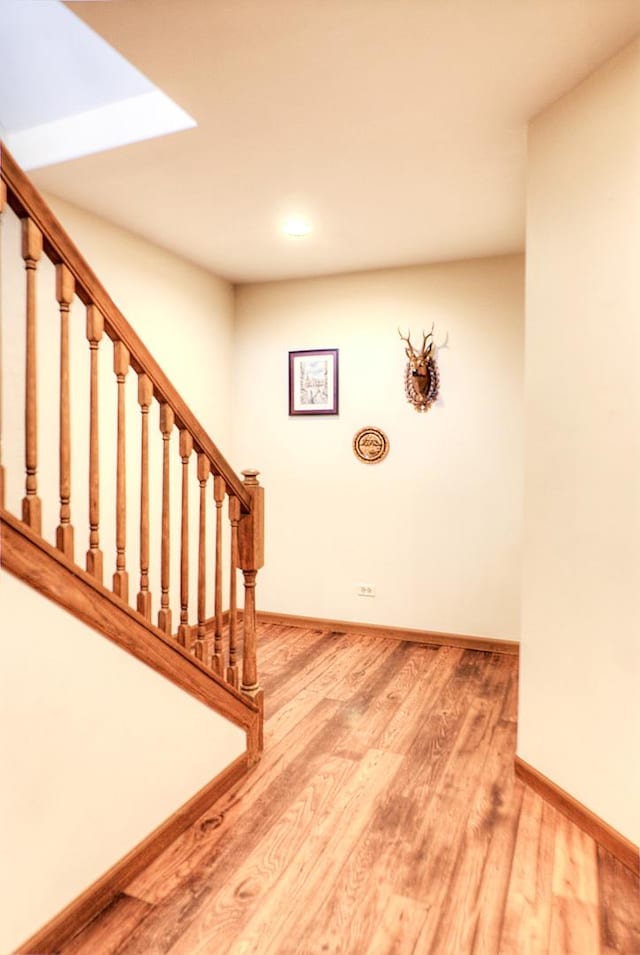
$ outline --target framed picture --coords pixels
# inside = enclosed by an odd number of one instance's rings
[[[338,415],[338,349],[319,349],[289,352],[289,415]]]

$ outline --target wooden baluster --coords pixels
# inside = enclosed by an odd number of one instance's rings
[[[180,623],[178,631],[178,640],[181,645],[187,647],[191,645],[190,630],[188,619],[189,579],[189,540],[188,495],[189,462],[193,447],[193,440],[189,431],[184,430],[180,431],[180,453],[182,464],[182,490],[181,513],[181,561],[180,584]]]
[[[2,388],[0,388],[0,508],[4,508],[5,469],[2,463],[3,458],[2,453],[2,425],[3,419],[2,396]],[[0,267],[1,269],[2,237],[3,214],[6,204],[6,186],[3,180],[0,179]],[[0,372],[3,366],[2,342],[0,338]],[[0,295],[0,337],[2,328],[2,299]],[[0,288],[2,287],[0,274]]]
[[[243,572],[245,589],[243,623],[243,652],[242,691],[255,697],[260,691],[257,672],[256,639],[256,615],[255,592],[257,572],[264,564],[264,489],[259,485],[258,476],[259,472],[255,470],[245,470],[243,483],[251,500],[251,513],[242,515],[238,529],[238,563]]]
[[[140,589],[137,595],[137,611],[151,621],[151,594],[149,590],[149,465],[148,442],[148,425],[149,411],[153,397],[153,385],[147,374],[141,373],[138,378],[138,401],[141,411],[141,474],[140,497]]]
[[[41,534],[41,501],[37,493],[37,400],[36,329],[36,273],[37,263],[42,253],[42,234],[32,220],[25,217],[22,221],[22,256],[25,262],[26,276],[26,367],[25,390],[25,453],[26,475],[25,496],[22,502],[22,519],[36,534]]]
[[[205,658],[206,589],[206,489],[210,471],[210,461],[202,452],[198,457],[198,479],[200,487],[199,532],[198,567],[198,617],[196,639],[194,648],[196,658],[203,662]]]
[[[163,444],[162,510],[161,543],[161,604],[158,614],[158,627],[166,633],[171,635],[172,616],[169,604],[170,569],[170,439],[174,424],[174,412],[166,402],[160,405],[160,429],[162,434]]]
[[[222,548],[222,507],[226,492],[226,487],[223,477],[216,475],[214,479],[214,498],[216,510],[215,581],[215,602],[214,611],[215,615],[214,648],[212,663],[213,668],[220,676],[224,676],[224,663],[222,641],[223,613],[222,608],[222,565],[223,561]]]
[[[56,531],[56,547],[72,561],[74,556],[74,531],[70,518],[70,487],[71,481],[70,416],[69,349],[69,310],[75,294],[75,280],[72,274],[64,264],[60,263],[56,266],[56,296],[59,304],[60,316],[60,436],[59,459],[60,513],[60,523]]]
[[[98,582],[103,583],[103,554],[99,546],[99,429],[98,406],[98,348],[103,334],[104,326],[103,315],[95,305],[89,305],[87,309],[86,334],[90,349],[90,424],[89,447],[89,522],[90,526],[89,547],[86,556],[86,569]]]
[[[237,622],[237,579],[238,553],[238,525],[240,517],[240,502],[236,497],[229,495],[229,518],[231,526],[230,590],[229,613],[229,662],[226,672],[226,681],[237,689],[238,685],[238,668],[236,660],[237,649],[236,644]]]
[[[123,342],[114,342],[114,371],[117,381],[117,464],[116,489],[116,570],[113,576],[113,592],[123,600],[128,601],[129,582],[126,567],[126,468],[125,441],[125,384],[129,366],[130,353]]]

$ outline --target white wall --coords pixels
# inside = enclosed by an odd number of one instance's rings
[[[532,121],[530,128],[527,229],[526,456],[522,654],[518,753],[636,843],[640,843],[640,707],[637,700],[640,681],[640,321],[640,47],[639,40]]]
[[[519,636],[521,501],[521,430],[523,322],[523,259],[517,256],[242,287],[236,291],[236,344],[234,356],[233,459],[235,466],[260,466],[267,499],[267,563],[258,580],[258,605],[265,610],[512,639]],[[340,348],[340,412],[338,417],[288,417],[288,350],[321,347]],[[414,341],[435,320],[437,342],[449,334],[449,347],[440,352],[441,402],[423,415],[407,404],[404,391],[405,354],[396,328],[412,329]],[[378,465],[361,464],[353,455],[352,438],[366,424],[381,427],[391,440],[388,457]],[[355,596],[359,582],[377,586],[375,599]]]
[[[42,925],[245,749],[244,734],[30,589],[3,574],[0,598],[3,644],[0,759],[5,783],[0,796],[3,873],[0,951],[8,951]],[[52,199],[56,213],[128,319],[223,451],[228,450],[230,427],[230,360],[233,324],[233,291],[227,283],[157,248],[76,209]],[[24,487],[24,269],[20,253],[19,223],[8,209],[2,227],[2,340],[3,460],[7,467],[6,507],[19,516]],[[58,394],[59,330],[54,269],[44,256],[38,268],[39,492],[43,500],[43,536],[53,543],[58,522]],[[88,542],[88,433],[89,371],[84,308],[77,298],[71,308],[72,500],[76,561],[83,566]],[[109,587],[115,563],[115,388],[112,347],[105,335],[100,352],[101,543],[104,552],[105,584]],[[127,378],[127,563],[130,574],[130,602],[135,606],[139,569],[139,493],[140,421],[135,373]],[[150,414],[151,536],[151,587],[155,620],[159,601],[161,445],[156,405]],[[172,439],[172,607],[176,629],[179,609],[179,461],[176,430]],[[196,546],[197,497],[194,460],[191,475],[191,543]],[[196,573],[191,573],[191,622],[195,622]],[[214,543],[209,533],[209,568]],[[198,566],[192,546],[191,568]]]
[[[233,289],[227,282],[83,211],[48,196],[48,202],[105,287],[220,449],[228,455],[230,447],[231,361],[233,333]],[[25,277],[20,251],[19,220],[7,208],[2,226],[2,287],[1,291],[3,351],[3,459],[7,469],[6,507],[20,515],[24,486]],[[59,520],[58,467],[59,425],[59,317],[55,294],[55,270],[44,254],[38,265],[37,363],[38,367],[38,490],[43,503],[43,536],[52,543]],[[82,566],[88,545],[89,350],[85,335],[85,308],[76,296],[70,311],[71,415],[71,519],[75,529],[75,557]],[[104,583],[110,585],[115,566],[116,393],[112,345],[105,332],[99,349],[100,507],[100,545],[104,555]],[[137,400],[137,375],[130,369],[126,383],[127,529],[127,566],[130,576],[130,602],[134,605],[139,586],[140,412]],[[157,618],[160,596],[162,444],[159,428],[159,406],[154,401],[149,416],[150,532],[150,583],[153,620]],[[171,443],[171,600],[175,629],[179,611],[180,460],[178,450],[178,430],[174,428]],[[193,623],[197,599],[197,503],[196,456],[192,454],[190,470],[190,606]],[[208,568],[213,568],[214,537],[208,534]],[[209,528],[213,520],[212,493],[207,496]],[[208,589],[207,615],[212,615],[213,586]]]
[[[113,299],[223,453],[230,447],[231,353],[233,342],[233,289],[228,282],[91,214],[51,196],[45,196],[46,200]]]
[[[232,286],[227,281],[167,251],[53,196],[44,197],[126,318],[225,457],[229,458],[231,443],[231,383],[234,327],[234,298]],[[138,532],[139,467],[140,447],[136,376],[130,371],[127,382],[128,404],[128,460],[136,464],[129,467],[128,496],[128,545],[132,595],[138,591],[136,575],[139,564]],[[150,579],[154,620],[160,599],[159,565],[161,517],[161,448],[158,406],[154,403],[150,413],[150,492],[151,564]],[[178,451],[178,430],[174,429],[171,454],[172,526],[171,608],[177,626],[179,600],[180,465]],[[197,546],[198,518],[196,458],[193,454],[190,467],[190,613],[193,623],[197,604]],[[107,341],[103,357],[101,404],[106,429],[115,423],[115,395],[111,362],[111,346]],[[101,461],[102,474],[115,474],[115,441],[105,453],[113,455],[111,467],[106,456]],[[207,566],[211,576],[214,564],[214,535],[210,532],[207,539]],[[214,523],[211,488],[207,497],[209,531]],[[214,587],[207,587],[207,616],[212,616]],[[114,548],[113,525],[105,524],[106,544]],[[115,491],[103,495],[106,502],[115,499]],[[81,478],[75,482],[76,489],[83,487]],[[225,566],[225,593],[227,584],[227,570]]]
[[[0,952],[12,951],[159,825],[246,749],[243,732],[7,573],[0,572],[0,588],[4,639],[0,684],[0,762],[3,780],[0,792],[1,899]]]

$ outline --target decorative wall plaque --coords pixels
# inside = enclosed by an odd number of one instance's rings
[[[365,463],[377,463],[383,460],[387,455],[389,448],[389,442],[385,433],[380,429],[373,427],[364,427],[357,432],[353,440],[353,448],[354,452],[359,459]]]

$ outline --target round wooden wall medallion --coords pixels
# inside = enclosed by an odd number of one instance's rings
[[[359,459],[366,463],[377,463],[383,460],[387,455],[389,448],[389,442],[385,433],[380,429],[373,427],[366,427],[359,430],[356,434],[353,440],[353,448],[354,452]]]

